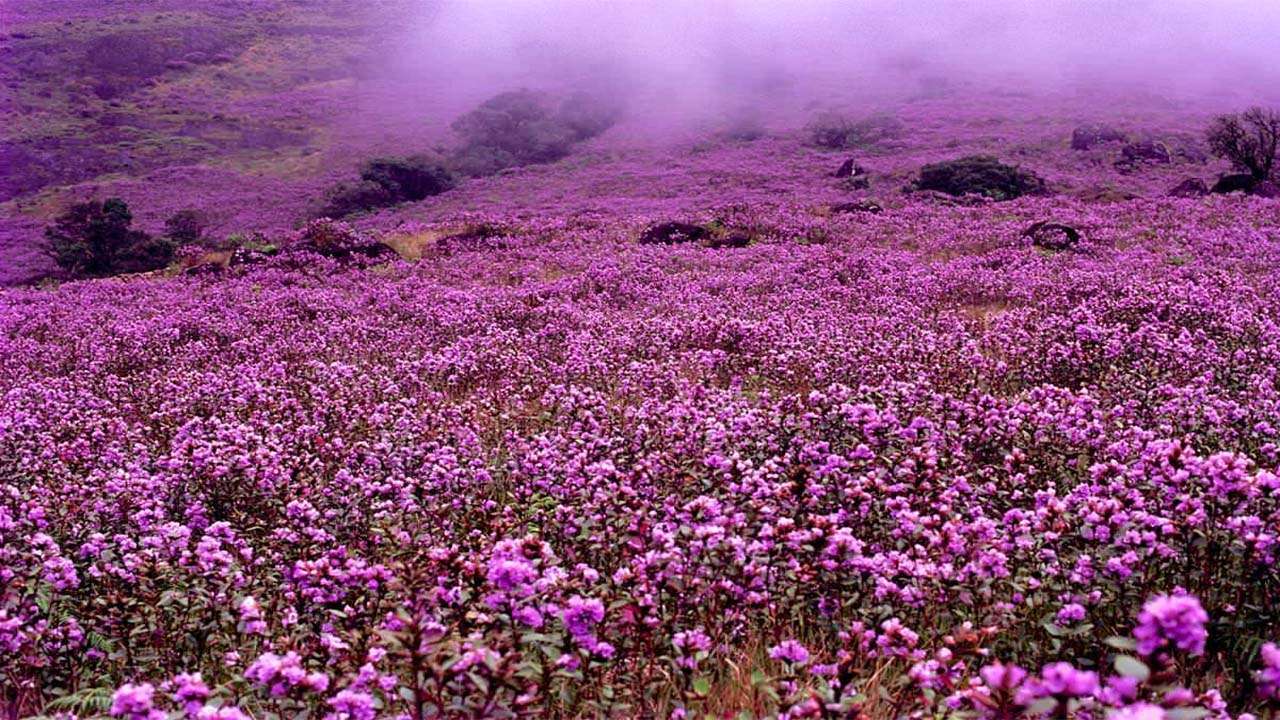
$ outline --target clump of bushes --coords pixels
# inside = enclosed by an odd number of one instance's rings
[[[359,181],[341,183],[332,189],[316,215],[335,218],[408,201],[417,201],[446,191],[456,186],[457,178],[442,160],[424,155],[414,155],[406,157],[380,157],[368,161],[362,166]]]
[[[177,245],[171,238],[156,237],[131,228],[132,215],[126,203],[117,197],[102,201],[91,201],[74,205],[45,230],[46,250],[60,268],[77,278],[101,277],[154,270],[167,266],[174,256]]]
[[[1240,114],[1230,114],[1217,117],[1211,124],[1207,132],[1207,138],[1210,148],[1214,154],[1229,161],[1239,175],[1224,178],[1214,192],[1227,192],[1238,189],[1252,191],[1255,187],[1272,181],[1276,176],[1276,161],[1280,148],[1280,111],[1255,106]]]
[[[568,155],[573,145],[602,133],[616,122],[621,112],[620,106],[611,100],[586,93],[577,93],[566,98],[554,112],[545,95],[528,90],[503,92],[487,100],[478,107],[455,120],[451,127],[464,141],[451,157],[454,167],[463,174],[474,176],[491,175],[505,168],[556,161]]]
[[[195,244],[201,242],[203,238],[208,225],[208,220],[204,213],[194,209],[184,209],[175,213],[165,220],[165,236],[179,245]]]
[[[309,222],[303,227],[286,247],[287,251],[296,252],[301,251],[341,260],[361,258],[384,259],[394,255],[394,250],[374,237],[359,231],[346,223],[328,218],[320,218]]]
[[[819,147],[834,149],[870,148],[902,135],[904,127],[902,122],[890,115],[875,115],[856,121],[841,113],[827,112],[816,116],[806,128],[811,143]]]
[[[1008,165],[991,156],[976,155],[927,165],[921,168],[919,178],[914,184],[914,189],[938,191],[953,196],[978,195],[996,200],[1010,200],[1024,195],[1044,193],[1046,189],[1045,181],[1034,173],[1012,165]]]

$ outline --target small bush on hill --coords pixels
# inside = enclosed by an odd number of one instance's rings
[[[1214,120],[1207,131],[1207,140],[1213,153],[1229,161],[1236,170],[1250,174],[1257,182],[1266,181],[1273,177],[1277,155],[1280,150],[1280,111],[1255,106],[1241,114],[1221,115]]]
[[[455,187],[457,183],[455,176],[442,162],[420,155],[405,157],[381,157],[366,162],[361,171],[361,181],[374,183],[383,188],[396,202],[421,200],[429,196],[439,194]]]
[[[284,249],[291,252],[303,251],[341,260],[358,258],[385,259],[394,255],[394,251],[375,237],[357,230],[346,223],[328,218],[321,218],[308,222],[287,244]]]
[[[456,186],[457,178],[442,161],[421,155],[404,157],[382,157],[367,161],[361,169],[359,181],[341,183],[332,188],[315,214],[318,217],[343,217],[351,214],[389,206],[401,202],[422,200],[426,197],[442,193]]]
[[[165,236],[180,245],[197,243],[201,240],[208,225],[207,217],[200,211],[193,209],[183,209],[169,217],[165,222]]]
[[[876,115],[856,121],[840,113],[829,112],[818,115],[806,128],[811,142],[820,147],[832,149],[866,148],[877,145],[901,135],[904,126],[897,118],[886,115]]]
[[[577,92],[565,99],[561,104],[556,116],[557,121],[571,130],[576,141],[583,141],[601,134],[614,125],[622,114],[622,105],[613,99],[584,92]]]
[[[131,228],[132,216],[126,203],[117,197],[103,201],[92,201],[74,205],[45,230],[47,251],[59,267],[76,277],[103,277],[125,273],[149,271],[166,266],[174,257],[176,243],[166,238],[157,238]]]
[[[499,94],[456,120],[451,126],[464,142],[452,156],[453,166],[461,172],[474,176],[489,175],[509,167],[556,161],[568,155],[573,144],[598,135],[616,122],[621,108],[616,104],[582,92],[571,96],[553,113],[546,98],[540,94],[526,89]]]
[[[958,159],[926,165],[920,169],[920,176],[914,185],[917,189],[938,191],[955,196],[971,194],[984,196],[996,200],[1006,200],[1030,194],[1039,194],[1045,191],[1045,182],[1032,172],[1002,163],[998,159],[988,156],[969,156]]]

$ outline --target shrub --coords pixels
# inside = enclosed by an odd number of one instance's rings
[[[561,104],[556,116],[557,121],[571,130],[576,141],[580,141],[592,138],[606,131],[616,123],[622,112],[622,106],[615,99],[584,92],[577,92],[565,99]]]
[[[385,258],[395,253],[390,247],[380,242],[377,238],[361,232],[346,223],[328,218],[320,218],[308,222],[288,244],[286,249],[290,251],[303,251],[337,259],[345,259],[357,257],[374,258]]]
[[[361,181],[340,183],[329,192],[325,201],[316,213],[317,217],[342,217],[355,213],[384,207],[400,202],[421,200],[426,197],[442,193],[456,186],[457,178],[442,161],[421,155],[404,157],[382,157],[367,161],[361,169]]]
[[[92,201],[74,205],[45,230],[48,252],[58,265],[75,277],[102,277],[125,273],[153,270],[167,265],[174,257],[175,245],[170,239],[153,237],[143,232],[131,229],[132,216],[126,203],[117,197],[103,201]]]
[[[377,158],[366,162],[361,171],[361,181],[374,183],[384,189],[394,202],[405,201],[417,201],[446,191],[456,186],[457,181],[454,175],[442,162],[420,155],[405,157],[389,157]]]
[[[384,187],[375,182],[362,180],[358,182],[343,182],[333,187],[328,193],[324,202],[314,215],[318,217],[340,218],[351,214],[390,205],[396,202]]]
[[[455,120],[452,127],[464,141],[452,156],[453,166],[461,172],[472,175],[488,175],[508,167],[556,161],[568,155],[573,144],[601,133],[615,122],[620,112],[619,105],[582,93],[569,96],[554,115],[549,109],[547,99],[542,95],[526,89],[502,93],[484,102],[480,106]]]
[[[1232,166],[1241,172],[1250,174],[1256,181],[1265,181],[1273,176],[1277,154],[1280,149],[1280,111],[1255,106],[1241,114],[1222,115],[1214,119],[1207,132],[1207,139],[1213,153],[1231,162]]]
[[[840,113],[829,112],[818,115],[806,128],[812,143],[817,146],[832,149],[867,148],[899,136],[903,130],[903,123],[894,117],[886,115],[875,115],[861,120],[855,121]]]
[[[203,237],[208,224],[207,217],[200,211],[193,209],[185,209],[179,211],[168,218],[165,222],[165,236],[178,244],[191,244],[199,242]]]
[[[500,148],[484,145],[469,145],[458,149],[451,157],[452,166],[458,173],[473,177],[482,177],[495,174],[506,168],[518,166],[520,163],[514,155]]]
[[[1038,194],[1045,191],[1045,182],[1032,172],[1002,163],[992,156],[968,156],[959,159],[926,165],[920,169],[920,177],[915,184],[917,189],[938,191],[955,196],[974,194],[998,200],[1006,200],[1029,194]]]

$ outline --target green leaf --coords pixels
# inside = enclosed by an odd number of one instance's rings
[[[1053,710],[1057,705],[1057,700],[1051,697],[1038,699],[1037,701],[1027,708],[1027,714],[1034,715],[1040,715],[1045,714]]]
[[[1117,655],[1114,661],[1115,670],[1122,676],[1135,679],[1141,682],[1145,682],[1150,678],[1151,672],[1148,666],[1138,659],[1128,655]]]
[[[1105,639],[1104,643],[1110,647],[1120,650],[1131,651],[1136,650],[1136,642],[1132,637],[1112,636]]]
[[[699,677],[692,682],[693,689],[696,694],[700,696],[705,696],[709,693],[711,686],[710,681],[705,677]]]
[[[1199,720],[1211,713],[1208,709],[1201,707],[1183,707],[1181,708],[1176,708],[1166,711],[1165,715],[1168,720]]]

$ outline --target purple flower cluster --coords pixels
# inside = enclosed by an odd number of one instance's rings
[[[1177,650],[1194,656],[1204,652],[1207,635],[1206,624],[1210,618],[1197,599],[1188,595],[1173,594],[1156,596],[1144,604],[1138,618],[1138,624],[1133,632],[1139,654],[1150,657],[1162,651]]]

